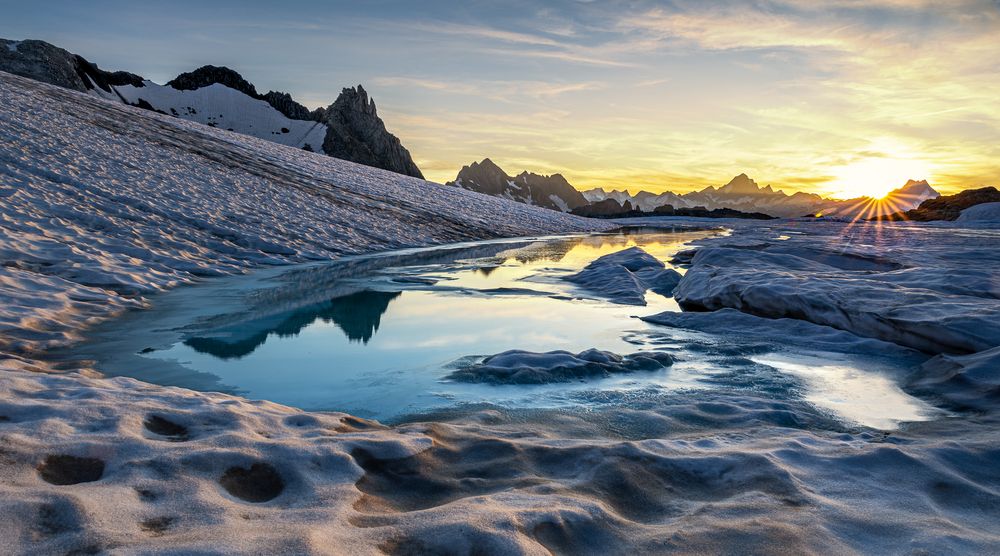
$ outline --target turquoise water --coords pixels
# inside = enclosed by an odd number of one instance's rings
[[[388,267],[366,276],[353,276],[345,280],[354,291],[279,315],[205,331],[167,348],[142,355],[148,359],[175,362],[183,367],[211,374],[240,394],[309,409],[335,409],[366,417],[385,419],[459,402],[498,401],[526,404],[526,396],[537,403],[558,404],[573,388],[594,388],[594,381],[577,385],[558,384],[532,388],[457,384],[442,380],[460,360],[516,349],[534,351],[602,349],[624,354],[639,351],[634,338],[655,328],[633,317],[677,308],[673,300],[648,291],[646,307],[614,304],[600,299],[561,279],[600,256],[637,245],[665,261],[686,242],[704,236],[706,232],[658,232],[578,237],[538,242],[479,258],[463,258],[460,252],[453,261],[425,264],[418,257],[414,264]],[[603,387],[622,386],[633,379],[596,381]],[[666,372],[662,376],[644,376],[644,381],[667,381]]]
[[[132,313],[97,330],[86,344],[74,348],[74,357],[87,357],[105,374],[131,376],[150,382],[207,391],[221,391],[312,410],[334,410],[390,422],[426,412],[470,404],[517,408],[562,408],[586,410],[610,403],[635,407],[667,392],[693,397],[708,389],[762,393],[781,399],[803,400],[846,421],[888,429],[901,420],[919,420],[930,414],[927,405],[904,393],[890,376],[895,364],[875,363],[872,357],[790,351],[786,345],[761,346],[751,335],[735,344],[706,333],[649,324],[635,317],[680,310],[673,299],[647,291],[644,306],[614,304],[564,279],[599,257],[637,245],[669,266],[673,255],[694,240],[719,232],[634,229],[615,233],[474,243],[437,249],[414,250],[260,272],[176,290],[155,301],[150,310]],[[594,347],[623,355],[644,351],[667,351],[676,361],[671,367],[539,385],[497,385],[455,382],[447,377],[456,370],[506,350],[581,352]]]

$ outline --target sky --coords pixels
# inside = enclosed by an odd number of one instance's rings
[[[283,90],[310,108],[330,104],[342,88],[360,83],[369,91],[390,131],[399,136],[428,180],[451,181],[463,165],[488,157],[513,175],[523,170],[562,174],[579,189],[595,188],[682,192],[725,183],[740,172],[785,191],[809,191],[840,197],[878,195],[911,179],[926,179],[942,193],[1000,183],[1000,0],[827,0],[783,0],[750,2],[537,0],[531,1],[241,1],[175,0],[168,2],[46,0],[42,2],[0,0],[0,38],[39,38],[80,54],[105,69],[131,71],[161,83],[203,64],[226,65],[239,72],[260,90]]]

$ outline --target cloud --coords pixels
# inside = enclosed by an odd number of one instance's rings
[[[373,82],[377,85],[407,89],[420,89],[448,94],[469,96],[494,100],[506,103],[524,102],[540,99],[548,99],[575,92],[598,90],[604,87],[604,83],[594,82],[554,82],[523,80],[500,81],[492,80],[456,80],[430,79],[418,77],[394,76],[376,77]]]

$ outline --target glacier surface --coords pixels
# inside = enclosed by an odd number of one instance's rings
[[[466,407],[391,427],[339,413],[305,412],[267,402],[99,377],[91,368],[50,368],[38,357],[45,349],[72,342],[88,325],[130,308],[142,308],[158,291],[263,266],[333,258],[347,254],[481,238],[604,229],[604,221],[591,221],[408,178],[0,74],[0,321],[4,372],[0,372],[0,534],[6,552],[401,554],[406,552],[551,554],[784,552],[797,554],[912,553],[990,554],[1000,552],[1000,443],[996,401],[998,233],[989,226],[712,221],[731,227],[731,234],[701,241],[676,263],[688,265],[674,296],[699,312],[646,315],[663,326],[665,346],[699,333],[705,353],[740,365],[715,379],[744,384],[740,392],[652,390],[643,396],[603,391],[600,410],[570,412]],[[907,364],[908,376],[890,377],[946,416],[883,428],[839,421],[804,397],[784,396],[800,383],[778,374],[766,382],[747,370],[763,343],[794,349],[820,349]],[[538,356],[520,355],[508,362],[539,363]]]

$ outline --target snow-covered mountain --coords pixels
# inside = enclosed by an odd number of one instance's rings
[[[328,107],[310,111],[286,93],[275,91],[261,94],[237,72],[228,68],[208,65],[180,75],[163,86],[128,72],[106,72],[80,56],[39,40],[15,41],[0,39],[0,70],[86,93],[109,100],[133,105],[196,122],[411,176],[422,178],[422,174],[398,138],[388,132],[377,114],[375,104],[361,85],[344,89],[335,102]]]
[[[475,162],[462,168],[455,180],[446,184],[466,189],[563,212],[569,212],[574,209],[588,204],[587,199],[560,174],[545,176],[527,172],[523,172],[515,177],[510,176],[488,158],[480,162]]]

